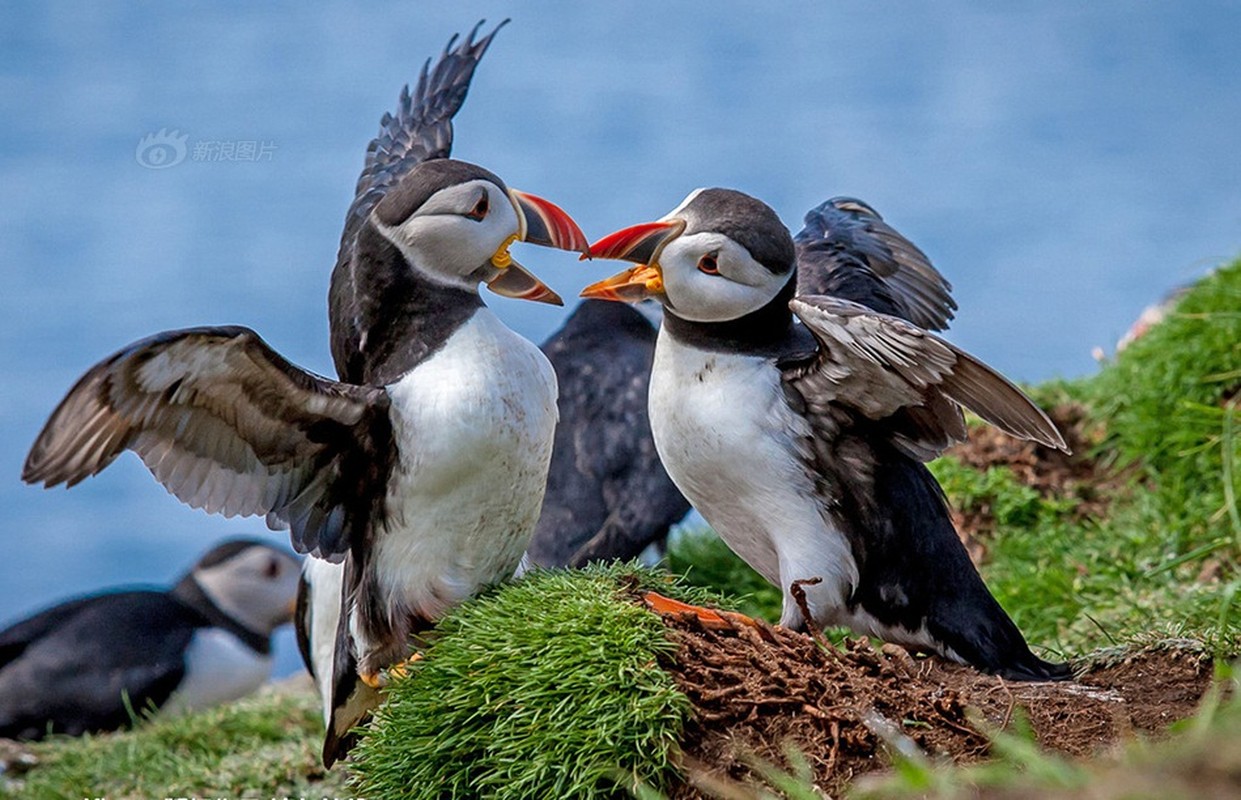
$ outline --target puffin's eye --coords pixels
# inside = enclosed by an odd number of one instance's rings
[[[709,275],[717,275],[719,272],[716,253],[710,253],[701,257],[697,266],[700,271]]]
[[[267,577],[273,579],[279,576],[280,572],[280,563],[275,559],[270,559],[265,566],[264,572]]]
[[[486,217],[489,209],[489,196],[485,191],[472,209],[465,216],[476,221],[480,221]]]

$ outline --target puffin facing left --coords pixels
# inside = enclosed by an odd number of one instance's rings
[[[479,589],[513,574],[539,517],[556,422],[556,377],[539,349],[510,330],[481,302],[479,282],[506,296],[560,304],[557,295],[513,260],[508,247],[517,240],[584,253],[586,238],[568,214],[546,200],[511,189],[488,169],[446,157],[452,126],[443,120],[441,151],[401,160],[385,171],[386,146],[410,148],[411,142],[373,141],[348,220],[332,291],[332,349],[342,381],[326,379],[291,365],[246,327],[205,327],[162,333],[131,345],[91,368],[56,409],[30,451],[22,476],[26,482],[71,485],[102,470],[125,449],[134,450],[163,485],[186,504],[226,516],[264,514],[272,528],[288,527],[295,550],[343,565],[341,604],[324,759],[329,766],[353,744],[350,730],[375,704],[382,671],[409,656],[411,636]],[[472,35],[419,82],[418,95],[458,106],[466,88],[453,80],[463,70],[468,75],[494,33],[475,42]]]
[[[299,571],[298,560],[288,553],[256,540],[238,539],[221,543],[202,556],[171,590],[113,591],[70,600],[19,622],[0,633],[0,737],[38,740],[49,733],[74,735],[118,729],[130,723],[131,712],[142,713],[155,706],[162,713],[204,708],[239,698],[257,689],[270,676],[272,632],[290,620]]]

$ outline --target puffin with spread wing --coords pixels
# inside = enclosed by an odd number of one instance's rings
[[[698,189],[664,218],[615,232],[591,246],[590,256],[634,261],[640,265],[586,288],[582,296],[631,302],[654,297],[665,307],[651,377],[650,418],[658,453],[678,487],[736,553],[785,594],[781,624],[796,628],[807,624],[794,590],[800,585],[813,623],[836,625],[951,658],[1012,679],[1041,680],[1068,677],[1067,667],[1035,657],[1013,622],[990,594],[956,535],[942,491],[924,463],[967,435],[962,406],[1013,435],[1064,449],[1064,440],[1049,419],[1015,386],[975,358],[925,330],[945,327],[955,307],[947,284],[918,250],[861,202],[840,197],[812,211],[796,241],[768,205],[735,190]]]
[[[333,355],[341,380],[320,377],[289,363],[247,327],[219,326],[165,332],[128,346],[88,370],[56,409],[29,453],[22,476],[27,482],[70,486],[102,470],[126,449],[135,451],[162,484],[186,504],[223,515],[265,515],[271,527],[287,527],[296,550],[340,565],[339,589],[311,599],[302,610],[338,619],[330,673],[331,703],[323,757],[330,766],[353,742],[350,730],[376,704],[381,671],[409,657],[412,637],[454,605],[515,571],[539,516],[556,421],[556,383],[553,369],[538,348],[506,327],[481,301],[479,283],[505,296],[559,304],[557,295],[513,260],[508,250],[516,240],[583,252],[587,241],[570,217],[547,200],[513,189],[485,168],[449,158],[453,115],[463,100],[475,67],[495,34],[448,46],[434,69],[424,69],[415,93],[403,92],[396,116],[384,115],[379,136],[371,143],[348,217],[329,296]],[[331,619],[313,625],[321,634],[331,627]]]

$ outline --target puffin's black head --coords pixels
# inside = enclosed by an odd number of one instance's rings
[[[737,319],[765,306],[776,297],[795,275],[796,254],[791,234],[768,205],[743,193],[727,189],[698,189],[661,220],[625,228],[591,245],[589,256],[636,261],[640,266],[586,288],[581,296],[630,302],[655,296],[678,317],[699,322],[716,322]]]
[[[398,248],[411,268],[438,282],[475,290],[480,281],[504,296],[562,304],[554,292],[512,259],[507,250],[514,241],[528,241],[540,245],[584,252],[587,241],[575,222],[559,207],[537,196],[508,188],[498,176],[479,166],[451,159],[435,159],[415,165],[377,204],[370,219],[375,228]]]

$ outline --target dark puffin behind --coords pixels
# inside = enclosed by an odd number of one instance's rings
[[[649,545],[665,538],[669,529],[686,515],[691,507],[671,481],[658,457],[651,434],[647,406],[650,372],[657,332],[641,312],[622,304],[585,300],[542,348],[555,369],[559,386],[559,419],[542,513],[528,552],[532,562],[542,567],[583,566],[591,561],[635,558]]]

